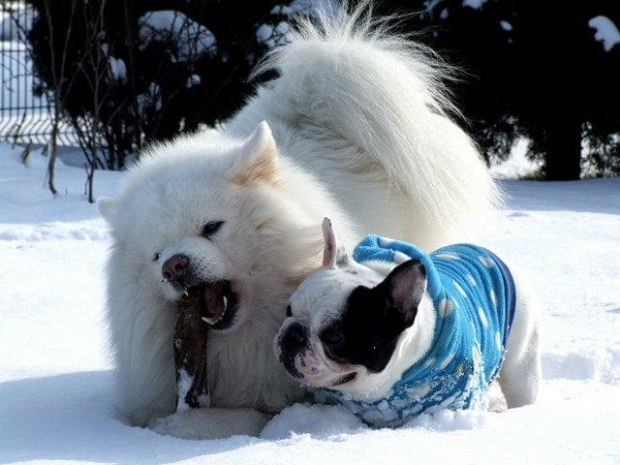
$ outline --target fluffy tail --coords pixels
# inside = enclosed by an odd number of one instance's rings
[[[415,202],[415,210],[437,229],[453,230],[470,220],[473,213],[484,211],[500,202],[500,196],[473,141],[451,120],[450,115],[459,114],[442,82],[453,77],[453,70],[427,48],[391,31],[390,20],[372,18],[366,3],[349,13],[319,13],[310,20],[302,20],[286,45],[273,50],[256,72],[276,69],[280,76],[275,85],[278,96],[285,95],[288,103],[279,107],[279,113],[287,112],[286,120],[305,122],[315,127],[322,127],[358,148],[370,158],[370,164],[382,166],[391,184]]]

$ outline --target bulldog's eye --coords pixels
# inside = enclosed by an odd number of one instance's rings
[[[208,238],[214,234],[220,229],[224,222],[225,221],[211,221],[204,225],[204,226],[201,232],[201,236]]]
[[[160,252],[156,252],[154,255],[153,260],[154,262],[159,260],[161,254]]]
[[[292,312],[291,305],[288,305],[286,311],[286,317],[290,317],[292,316]]]
[[[330,345],[334,346],[338,345],[342,343],[344,339],[344,337],[342,333],[339,329],[331,327],[326,329],[322,332],[320,337],[323,342]]]

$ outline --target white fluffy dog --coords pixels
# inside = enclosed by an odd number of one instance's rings
[[[351,15],[319,16],[318,25],[302,23],[286,45],[274,51],[260,69],[276,69],[280,77],[261,87],[241,112],[222,128],[184,137],[152,148],[129,173],[116,199],[100,199],[99,209],[112,228],[113,245],[108,264],[108,317],[116,364],[120,408],[131,424],[150,425],[159,431],[190,437],[221,437],[239,433],[257,434],[269,415],[304,395],[289,378],[272,353],[272,341],[285,317],[289,296],[321,261],[322,239],[317,226],[326,214],[339,225],[339,238],[349,248],[369,231],[433,248],[457,237],[475,213],[487,210],[498,198],[497,190],[471,139],[447,116],[452,110],[441,83],[445,69],[425,48],[390,34],[357,11]],[[208,337],[207,358],[210,407],[156,420],[174,412],[176,395],[173,344],[177,302],[188,292],[198,293],[213,324]]]

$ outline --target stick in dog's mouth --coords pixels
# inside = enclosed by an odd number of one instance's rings
[[[337,386],[341,386],[345,384],[354,380],[357,376],[357,372],[352,372],[338,379],[333,385],[334,387]]]
[[[192,408],[208,407],[210,402],[208,393],[207,376],[206,347],[208,330],[208,326],[202,319],[202,297],[197,293],[188,293],[177,303],[177,320],[175,329],[174,348],[177,388],[177,410]]]
[[[210,402],[208,390],[206,350],[208,329],[224,329],[230,326],[234,320],[238,298],[233,291],[230,281],[219,281],[214,283],[203,283],[189,287],[185,291],[182,298],[177,302],[177,321],[175,329],[174,348],[177,388],[177,409],[208,407]]]

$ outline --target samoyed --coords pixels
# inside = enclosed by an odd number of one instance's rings
[[[339,226],[338,236],[348,249],[369,232],[415,243],[429,250],[462,236],[470,220],[496,203],[499,195],[474,144],[450,117],[455,111],[442,84],[448,70],[426,48],[390,33],[382,23],[372,22],[359,9],[351,14],[319,15],[315,22],[301,22],[287,44],[273,51],[257,72],[275,69],[280,77],[257,89],[256,94],[232,120],[221,127],[152,147],[128,174],[116,199],[100,199],[99,208],[111,227],[113,243],[107,267],[107,312],[116,366],[119,407],[130,423],[185,437],[221,437],[236,434],[257,434],[269,416],[305,394],[287,375],[273,354],[272,341],[285,317],[288,299],[299,283],[321,264],[322,240],[319,223],[327,215]],[[173,346],[177,301],[190,292],[197,294],[211,314],[206,356],[210,408],[192,410],[165,418],[175,411],[176,391]]]

